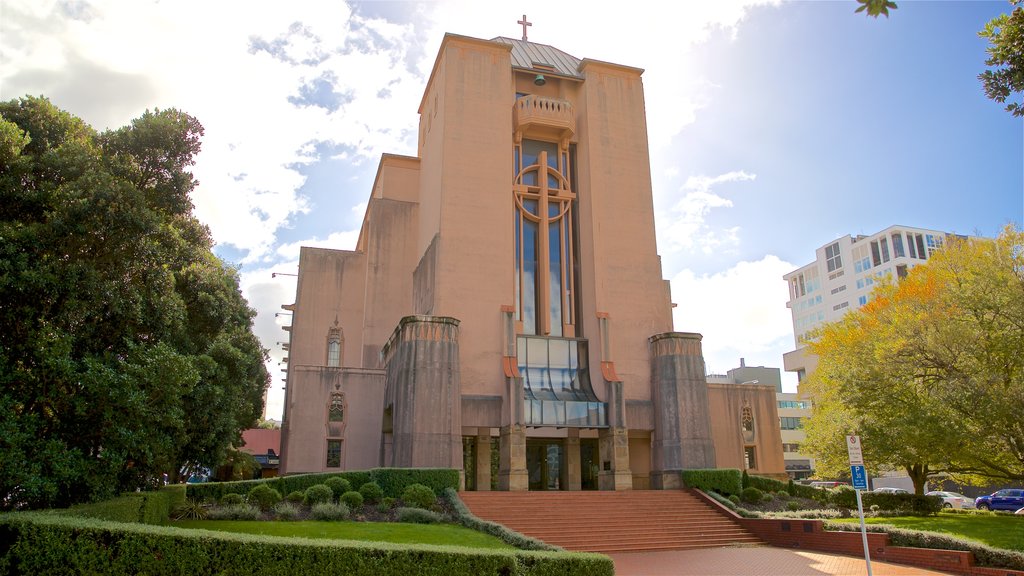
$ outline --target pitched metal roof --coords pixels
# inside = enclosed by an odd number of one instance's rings
[[[511,58],[513,67],[528,70],[537,69],[533,64],[539,64],[552,67],[558,75],[582,79],[583,77],[578,70],[581,60],[549,45],[542,44],[505,37],[495,37],[491,41],[512,45]]]

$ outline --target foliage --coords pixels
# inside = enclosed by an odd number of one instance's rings
[[[176,520],[188,519],[189,520],[201,520],[206,518],[209,511],[209,507],[205,502],[195,499],[186,499],[178,508],[174,510],[174,516]]]
[[[506,574],[518,576],[564,575],[569,576],[611,576],[614,572],[612,560],[599,554],[538,552],[421,545],[283,538],[244,534],[215,533],[166,527],[124,524],[38,513],[0,515],[0,541],[9,546],[0,558],[0,573],[49,575],[74,573],[111,575],[148,574],[153,576],[187,574],[250,574],[257,566],[259,574],[274,575],[302,574],[312,576],[331,574],[364,575],[445,574],[451,576],[486,574]]]
[[[818,473],[831,476],[848,470],[844,434],[860,434],[868,469],[903,468],[915,482],[915,493],[922,494],[926,477],[942,470],[965,479],[981,477],[1016,482],[1024,480],[1024,369],[1024,275],[1024,234],[1008,225],[996,240],[952,238],[925,263],[912,269],[898,284],[888,280],[878,284],[868,305],[823,328],[809,348],[819,357],[819,368],[801,385],[816,399],[815,412],[805,426],[807,451],[815,456]]]
[[[375,503],[379,501],[383,498],[383,491],[377,483],[373,482],[368,482],[359,487],[359,492],[367,503]]]
[[[274,505],[273,509],[273,513],[276,519],[282,521],[290,521],[298,519],[300,515],[300,509],[297,504],[287,501],[282,501]]]
[[[386,513],[392,509],[397,501],[398,500],[393,498],[387,497],[383,497],[377,506],[377,510],[382,513]]]
[[[786,505],[787,510],[791,511],[795,511],[800,509],[800,505],[799,502],[793,501],[789,501]]]
[[[305,492],[297,490],[289,493],[285,498],[285,500],[295,503],[304,503],[305,499]]]
[[[396,510],[398,521],[406,523],[429,524],[435,524],[443,522],[442,515],[432,511],[419,508],[401,507]]]
[[[401,498],[404,503],[410,506],[419,508],[428,509],[433,506],[436,501],[436,496],[433,490],[428,487],[421,484],[412,484],[406,488],[402,494]]]
[[[710,497],[730,510],[736,511],[739,501],[739,497],[734,495],[727,498],[715,492],[711,491],[705,493]],[[735,497],[735,501],[731,499]]]
[[[739,494],[742,490],[741,472],[737,469],[695,469],[682,471],[682,480],[684,485],[689,488],[699,489],[703,491],[715,491],[724,495]]]
[[[443,493],[445,498],[452,506],[456,521],[464,527],[491,535],[500,539],[504,542],[522,550],[549,551],[562,551],[560,548],[511,530],[500,524],[480,519],[473,514],[459,497],[457,492],[451,488],[447,488]]]
[[[238,504],[236,505],[224,506],[211,509],[206,517],[210,520],[256,520],[260,518],[261,514],[261,510],[258,506],[250,504]]]
[[[735,494],[733,494],[728,496],[727,500],[733,503],[735,505],[734,506],[739,504],[741,500],[739,495]]]
[[[348,518],[350,514],[349,508],[343,503],[321,502],[322,503],[313,504],[310,509],[310,517],[315,520],[326,521],[331,521],[344,520]]]
[[[250,490],[247,496],[247,501],[265,511],[270,509],[279,502],[282,498],[279,492],[265,484],[261,484],[256,486]]]
[[[353,486],[359,486],[372,481],[381,486],[385,496],[398,498],[409,484],[419,483],[430,487],[437,493],[443,492],[446,487],[457,489],[459,484],[459,471],[451,469],[433,469],[421,468],[407,469],[381,468],[367,471],[352,471],[337,473],[323,473],[292,475],[267,479],[233,482],[210,482],[198,484],[189,484],[187,488],[190,497],[219,499],[224,493],[236,493],[245,494],[253,487],[260,484],[266,484],[285,495],[297,490],[304,490],[316,484],[321,484],[333,477],[345,478]]]
[[[360,492],[350,490],[342,495],[340,499],[343,502],[351,509],[355,510],[361,507],[364,499]]]
[[[764,494],[760,489],[752,487],[747,488],[743,489],[740,495],[742,501],[752,503],[756,503],[761,502]]]
[[[220,468],[227,470],[228,480],[235,481],[253,478],[255,472],[260,469],[260,465],[253,455],[235,448],[230,448],[226,451],[224,459],[221,463]]]
[[[60,507],[74,502],[107,499],[121,492],[156,486],[166,472],[172,481],[194,469],[216,467],[262,411],[262,394],[270,379],[264,366],[265,352],[251,331],[254,314],[240,294],[237,273],[213,255],[209,232],[193,215],[189,196],[196,184],[188,170],[198,152],[203,129],[194,118],[174,109],[147,112],[122,129],[99,133],[42,97],[0,102],[0,308],[0,454],[0,508]]]
[[[244,503],[244,498],[239,494],[233,493],[229,493],[224,495],[219,501],[219,505],[225,506],[236,505]]]
[[[862,494],[863,506],[873,509],[876,505],[879,510],[901,512],[920,515],[937,514],[943,509],[943,499],[936,496],[921,496],[914,494],[897,494],[866,492]]]
[[[351,482],[343,477],[337,476],[326,479],[323,484],[329,487],[332,493],[334,500],[338,500],[346,492],[352,490],[352,486]]]
[[[158,491],[126,493],[120,497],[98,502],[77,505],[63,512],[69,515],[102,519],[114,521],[153,524],[166,524],[174,510],[179,509],[185,502],[185,491],[183,485],[166,486]]]
[[[1024,116],[1024,107],[1019,98],[1024,89],[1024,8],[1021,0],[1010,0],[1010,4],[1014,7],[1010,14],[1003,14],[988,22],[978,35],[990,42],[986,50],[988,54],[985,64],[993,69],[982,72],[979,76],[987,97],[1002,104],[1015,95],[1017,101],[1012,101],[1006,105],[1006,110],[1018,117]]]
[[[326,502],[330,502],[334,499],[334,494],[331,488],[325,484],[317,484],[306,489],[304,501],[307,505],[311,505]]]
[[[889,17],[889,9],[897,9],[898,7],[896,3],[890,0],[856,0],[860,5],[855,11],[855,13],[866,12],[867,16],[877,18],[880,14]]]
[[[1005,568],[1016,570],[1024,570],[1024,552],[999,548],[976,542],[985,536],[972,534],[970,539],[956,537],[951,535],[915,529],[900,528],[884,524],[877,524],[873,518],[867,527],[868,531],[885,533],[889,535],[891,545],[918,548],[968,551],[974,553],[976,565],[983,566]],[[859,526],[849,522],[828,522],[824,527],[829,530],[860,531]],[[914,518],[918,525],[927,529],[927,522],[935,522],[934,516],[926,519]],[[1006,541],[1011,545],[1019,545],[1019,539]],[[891,523],[898,520],[889,518],[877,522]]]

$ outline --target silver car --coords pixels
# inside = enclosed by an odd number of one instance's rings
[[[937,496],[943,499],[943,508],[967,509],[971,509],[975,508],[974,500],[968,498],[958,493],[946,491],[932,491],[925,494],[928,496]]]

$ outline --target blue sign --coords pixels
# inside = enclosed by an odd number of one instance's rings
[[[851,468],[851,472],[853,487],[858,490],[867,490],[867,479],[864,465],[853,465]]]

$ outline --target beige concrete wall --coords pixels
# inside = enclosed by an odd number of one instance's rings
[[[501,305],[513,305],[512,154],[513,148],[511,120],[514,95],[508,46],[455,37],[447,40],[442,48],[443,68],[434,76],[434,84],[440,87],[443,112],[435,120],[434,131],[441,122],[442,167],[440,177],[440,233],[436,256],[434,305],[433,314],[458,318],[460,322],[461,385],[463,394],[500,394],[503,381],[501,335]],[[425,150],[424,164],[431,151]]]
[[[619,377],[624,381],[626,399],[650,399],[650,369],[647,337],[672,330],[670,302],[656,250],[652,194],[643,89],[639,70],[585,59],[581,69],[586,78],[578,104],[580,211],[581,239],[585,333],[593,339],[591,367],[598,367],[599,356],[595,312],[609,313],[611,353]]]
[[[777,407],[774,387],[769,385],[708,383],[708,390],[712,432],[716,455],[716,468],[744,468],[744,444],[741,419],[743,407],[750,406],[754,419],[756,453],[756,468],[750,471],[762,474],[786,474],[782,450]]]
[[[358,365],[362,350],[363,295],[366,278],[366,255],[356,252],[318,248],[302,247],[300,251],[299,273],[296,292],[295,309],[293,313],[289,355],[290,366],[303,365],[326,365],[328,332],[336,320],[344,332],[343,365]]]
[[[379,466],[382,419],[382,411],[364,408],[383,405],[384,387],[384,371],[334,368],[315,366],[297,366],[292,369],[289,378],[293,391],[301,391],[300,400],[291,406],[288,420],[290,441],[286,447],[287,468],[282,471],[287,474],[336,470],[361,470]],[[334,390],[345,394],[346,407],[344,421],[335,434],[328,431],[327,412],[330,395]],[[342,459],[340,468],[326,468],[327,437],[342,440]]]

